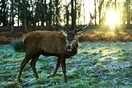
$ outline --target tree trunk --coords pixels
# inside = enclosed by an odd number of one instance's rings
[[[66,24],[68,27],[69,23],[69,9],[68,11],[69,5],[66,5],[65,8],[66,12],[65,16],[66,14]]]
[[[126,0],[127,6],[127,25],[129,28],[130,24],[130,0]]]
[[[99,5],[99,24],[100,26],[102,22],[101,15],[102,8],[104,1],[104,0],[102,0]]]
[[[96,0],[94,0],[94,4],[95,10],[94,8],[95,12],[94,11],[95,15],[95,25],[97,25],[96,19],[97,21],[96,14]]]
[[[49,20],[48,18],[49,22],[49,26],[53,25],[52,24],[52,0],[50,0],[49,6],[49,10],[51,10],[46,14],[49,15]]]
[[[10,19],[11,23],[10,21],[11,33],[15,32],[14,31],[14,18],[13,14],[14,16],[13,9],[13,2],[14,4],[13,0],[11,0],[11,18]]]
[[[24,32],[27,32],[27,19],[24,19]]]
[[[59,18],[56,17],[56,30],[60,29],[59,28],[59,25],[58,25],[60,18],[59,10],[58,6],[59,4],[59,0],[55,0],[56,2],[55,1],[56,10],[56,14],[58,17]]]
[[[72,30],[74,30],[76,25],[76,0],[71,0],[71,12],[72,24]]]

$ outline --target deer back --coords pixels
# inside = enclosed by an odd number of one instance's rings
[[[53,55],[54,56],[62,56],[62,55],[68,58],[69,57],[70,57],[76,54],[77,53],[78,43],[79,42],[75,42],[73,45],[73,49],[72,52],[68,53],[70,52],[67,52],[66,45],[66,40],[64,35],[62,34],[64,33],[52,31],[34,31],[32,32],[31,32],[27,34],[24,35],[23,38],[25,48],[25,52],[30,54],[31,52],[35,54]]]

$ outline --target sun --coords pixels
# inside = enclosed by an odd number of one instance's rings
[[[112,29],[115,29],[116,25],[120,24],[120,16],[118,11],[113,10],[109,10],[106,14],[106,17],[105,24],[109,25]]]

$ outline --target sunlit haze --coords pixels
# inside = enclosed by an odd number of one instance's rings
[[[109,25],[113,28],[111,29],[114,29],[116,25],[120,23],[120,15],[118,11],[113,10],[109,10],[106,14],[105,24]]]

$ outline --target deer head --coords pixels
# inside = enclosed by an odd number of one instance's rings
[[[78,39],[77,32],[68,30],[69,29],[64,29],[63,31],[62,29],[63,36],[64,34],[66,41],[65,39],[66,43],[66,48],[69,53],[70,51],[71,53],[72,49],[73,44],[78,42]]]
[[[61,30],[63,34],[66,38],[65,37],[66,41],[65,39],[66,43],[66,48],[68,52],[71,52],[73,47],[73,46],[74,43],[78,43],[78,34],[79,36],[82,32],[83,34],[83,32],[87,27],[88,26],[89,26],[90,22],[91,24],[92,18],[93,18],[91,14],[90,15],[90,21],[88,25],[83,26],[80,27],[76,29],[72,30],[72,31],[67,28],[65,28],[62,30]],[[60,23],[59,17],[56,15],[58,22],[57,24],[61,27],[63,28]]]
[[[88,24],[88,25],[82,26],[78,28],[73,30],[73,31],[68,30],[68,28],[64,28],[64,30],[62,30],[63,33],[66,38],[66,47],[68,52],[71,52],[72,51],[72,47],[74,43],[78,43],[78,36],[85,31],[86,27],[87,28],[91,22],[93,18],[91,14],[90,15],[90,20]]]

